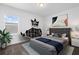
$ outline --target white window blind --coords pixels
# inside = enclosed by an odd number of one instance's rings
[[[7,31],[11,33],[17,33],[18,31],[18,17],[16,16],[5,16],[5,21],[6,23],[5,28],[6,26],[6,31]]]

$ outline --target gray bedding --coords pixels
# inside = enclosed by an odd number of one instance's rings
[[[40,38],[38,37],[36,38],[31,39],[30,44],[30,46],[40,54],[43,55],[56,55],[57,53],[56,48],[54,46],[41,42],[35,39]],[[69,40],[60,38],[50,36],[47,36],[43,38],[47,38],[53,40],[54,40],[63,44],[64,48],[66,45],[67,47],[68,41]]]

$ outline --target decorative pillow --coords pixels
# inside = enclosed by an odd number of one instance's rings
[[[53,35],[51,36],[56,37],[62,37],[62,34],[58,33],[53,33]]]
[[[67,36],[67,34],[62,34],[62,38],[68,37]]]
[[[57,33],[53,33],[53,35],[51,36],[62,38],[66,37],[66,34]]]
[[[72,32],[71,33],[71,37],[74,38],[79,38],[79,32],[78,31],[74,31]]]

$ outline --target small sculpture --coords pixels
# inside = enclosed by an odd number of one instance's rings
[[[33,21],[31,18],[32,26],[38,26],[39,22],[38,20],[37,22],[35,17]]]

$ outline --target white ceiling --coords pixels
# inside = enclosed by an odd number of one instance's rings
[[[43,16],[49,16],[47,15],[55,14],[68,9],[76,7],[79,7],[79,3],[44,3],[44,7],[40,7],[38,2],[38,5],[37,3],[36,3],[6,3],[5,5],[11,6],[17,8],[30,12],[36,14]]]

